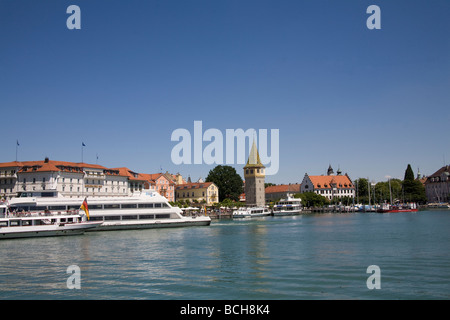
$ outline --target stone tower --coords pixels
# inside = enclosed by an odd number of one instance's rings
[[[244,167],[245,188],[246,202],[247,206],[256,206],[261,207],[265,205],[265,166],[261,163],[258,151],[256,147],[255,141],[254,141],[251,149],[247,163]]]

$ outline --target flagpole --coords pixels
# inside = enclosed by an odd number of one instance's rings
[[[19,143],[17,139],[16,141],[16,156],[15,160],[17,163],[18,159],[18,149]]]
[[[84,163],[83,150],[85,149],[83,149],[86,145],[85,146],[84,142],[82,142],[81,149],[81,156],[82,160],[81,158],[82,161],[80,162]]]

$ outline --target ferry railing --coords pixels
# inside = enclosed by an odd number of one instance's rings
[[[73,215],[77,215],[79,214],[79,210],[66,210],[62,212],[61,211],[57,212],[48,212],[38,211],[40,212],[35,211],[31,211],[11,212],[4,214],[5,217],[13,217],[17,218],[26,217],[49,217],[58,216]]]

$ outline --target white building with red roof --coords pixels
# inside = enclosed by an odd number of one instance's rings
[[[334,175],[333,168],[332,170],[331,165],[328,169],[327,175],[309,175],[306,173],[302,181],[300,191],[301,189],[301,193],[308,192],[314,192],[323,196],[330,200],[343,197],[348,197],[355,198],[355,187],[350,177],[346,174],[342,175],[340,170],[337,171],[337,175]]]

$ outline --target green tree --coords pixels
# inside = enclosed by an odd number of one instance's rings
[[[415,180],[413,171],[409,163],[405,172],[405,178],[402,184],[403,188],[403,192],[402,197],[404,201],[410,202],[425,203],[427,200],[424,186],[419,180]]]
[[[218,165],[214,169],[210,170],[205,182],[212,182],[216,184],[219,190],[219,202],[221,202],[225,199],[228,198],[235,201],[239,201],[239,196],[243,191],[243,180],[233,167],[229,166]]]
[[[410,164],[408,164],[406,171],[405,169],[404,181],[412,181],[416,178],[414,178],[414,173],[412,169]]]
[[[299,193],[294,195],[294,197],[299,198],[302,200],[302,205],[306,207],[321,207],[325,205],[329,204],[329,200],[325,197],[314,192],[307,192],[303,193]]]
[[[364,178],[360,178],[355,180],[354,184],[356,188],[356,191],[357,199],[354,200],[357,201],[360,203],[364,204],[368,204],[369,201],[367,200],[369,199],[368,194],[368,179]]]

